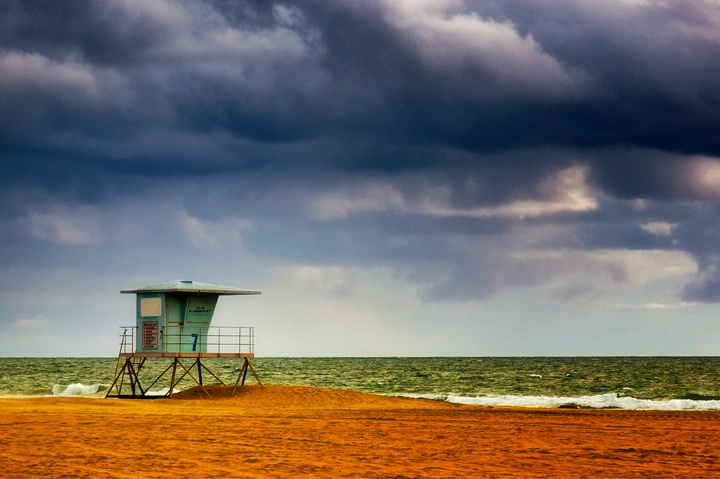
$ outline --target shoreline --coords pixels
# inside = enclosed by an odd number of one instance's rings
[[[205,399],[203,391],[187,390],[170,399],[136,400],[69,397],[0,398],[0,460],[8,477],[107,477],[111,478],[218,477],[493,477],[633,477],[708,477],[720,458],[714,445],[720,434],[720,411],[579,409],[469,406],[433,400],[384,396],[341,390],[296,386],[245,386],[233,397],[221,397],[222,387],[210,387],[216,399]]]
[[[443,403],[464,405],[477,407],[535,409],[564,409],[648,411],[720,411],[720,398],[700,399],[696,398],[646,399],[636,398],[630,395],[620,395],[616,393],[606,393],[589,396],[557,396],[489,395],[465,396],[454,393],[420,394],[407,393],[393,394],[330,387],[326,389],[373,395],[384,397],[434,401]],[[0,399],[65,398],[105,399],[106,389],[102,389],[103,385],[86,386],[78,383],[67,386],[67,390],[94,390],[94,393],[83,393],[20,395],[0,394]],[[303,385],[289,385],[271,384],[267,386],[285,386],[303,388],[323,389],[322,387]],[[158,394],[157,397],[148,397],[144,400],[163,399],[162,395]],[[206,389],[220,387],[215,385],[205,385]],[[181,394],[185,394],[187,390],[183,390]]]

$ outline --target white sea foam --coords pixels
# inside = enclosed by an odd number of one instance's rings
[[[101,385],[97,384],[90,385],[86,385],[79,383],[75,383],[67,386],[56,384],[53,386],[52,391],[53,396],[84,396],[96,394],[100,391]]]
[[[145,394],[146,396],[159,397],[167,396],[170,389],[169,387],[165,387],[165,388],[155,391],[147,391]],[[177,394],[183,390],[178,388],[173,388],[173,394]]]
[[[442,400],[452,403],[474,405],[540,408],[547,407],[553,408],[565,405],[574,405],[586,408],[612,408],[632,410],[720,410],[720,400],[693,400],[687,399],[653,400],[640,399],[628,396],[620,396],[614,393],[600,395],[573,397],[539,396],[506,395],[466,396],[451,394],[403,395],[409,397]]]

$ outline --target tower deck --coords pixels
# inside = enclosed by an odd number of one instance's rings
[[[231,327],[219,326],[209,327],[207,333],[197,333],[189,336],[180,332],[176,334],[166,333],[162,327],[149,333],[146,328],[139,336],[137,326],[122,327],[120,347],[114,380],[105,397],[132,398],[145,398],[172,397],[179,383],[187,378],[202,389],[208,374],[222,385],[227,385],[203,363],[203,359],[219,358],[242,359],[234,390],[244,384],[249,370],[261,386],[263,386],[248,359],[254,358],[254,327]],[[137,351],[137,341],[162,344],[165,351]],[[164,359],[171,359],[158,367],[151,368],[145,364],[148,359]],[[165,384],[160,393],[150,391],[156,387],[161,387]]]

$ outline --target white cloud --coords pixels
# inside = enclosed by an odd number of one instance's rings
[[[61,62],[47,58],[37,53],[23,53],[8,51],[0,53],[0,89],[7,93],[11,93],[16,95],[29,90],[42,92],[59,96],[64,101],[70,99],[74,101],[97,101],[101,100],[106,101],[108,97],[117,100],[127,83],[123,77],[117,73],[79,62],[71,58],[66,59]]]
[[[657,250],[605,250],[531,249],[509,244],[503,247],[500,239],[496,246],[475,244],[473,252],[473,242],[458,238],[459,245],[448,246],[456,250],[454,254],[463,258],[448,268],[442,266],[414,271],[412,277],[430,299],[447,300],[466,300],[486,299],[501,292],[522,289],[526,291],[518,296],[523,296],[533,291],[564,302],[583,303],[594,302],[608,293],[631,289],[642,290],[657,282],[669,280],[683,281],[698,270],[694,260],[684,252]],[[512,242],[511,238],[504,238],[505,243]],[[516,249],[505,253],[503,249]]]
[[[327,221],[345,219],[351,216],[370,213],[392,212],[398,214],[411,214],[443,217],[506,218],[514,218],[519,219],[565,213],[576,213],[596,210],[599,206],[595,191],[587,184],[588,169],[584,167],[574,166],[556,172],[542,181],[537,189],[538,199],[523,199],[492,207],[462,208],[453,206],[450,200],[451,188],[448,184],[429,188],[417,200],[410,200],[400,187],[387,182],[378,181],[347,183],[338,188],[314,196],[305,207],[308,214],[312,219]]]
[[[649,223],[643,224],[639,227],[644,230],[652,234],[659,236],[667,236],[671,235],[677,224],[670,223],[664,222],[651,222]]]
[[[243,233],[252,226],[252,221],[236,218],[227,218],[221,221],[206,221],[191,215],[185,212],[179,213],[179,222],[181,231],[189,243],[197,247],[216,247],[221,244],[234,245],[241,245],[243,242]]]
[[[309,202],[307,209],[311,218],[318,220],[333,220],[344,219],[352,215],[369,213],[390,211],[401,212],[406,210],[405,201],[402,193],[389,183],[370,182],[363,184],[347,185],[343,188],[333,190],[315,197]]]
[[[625,279],[630,282],[643,285],[653,281],[672,277],[695,274],[697,270],[697,265],[693,258],[683,251],[650,250],[604,250],[589,253],[589,258],[597,264],[615,268],[621,273],[618,279]]]
[[[691,302],[667,303],[663,303],[654,302],[650,303],[645,303],[638,306],[628,306],[629,308],[650,309],[655,309],[659,310],[668,309],[678,309],[696,306],[699,304]]]
[[[702,198],[711,199],[715,199],[720,198],[720,160],[708,157],[695,158],[690,164],[686,174],[687,176],[686,181],[692,190]]]
[[[498,206],[469,209],[452,208],[447,202],[448,190],[444,189],[436,190],[435,194],[427,197],[420,210],[424,214],[435,216],[449,216],[485,218],[499,217],[520,219],[530,217],[537,217],[562,213],[576,213],[597,210],[598,202],[593,191],[586,182],[588,172],[587,168],[574,166],[560,171],[545,180],[540,187],[540,191],[545,198],[530,200],[518,200]]]
[[[597,277],[601,274],[616,283],[630,283],[641,285],[667,278],[695,274],[697,270],[697,264],[687,253],[679,251],[653,250],[612,250],[603,249],[586,251],[564,250],[540,250],[511,253],[508,258],[541,268],[547,280],[560,276],[566,277],[584,273]]]
[[[93,245],[102,243],[104,239],[101,222],[101,214],[94,208],[85,206],[75,207],[59,206],[48,212],[33,211],[20,221],[21,223],[33,238],[62,244],[77,245]]]
[[[567,69],[554,58],[545,52],[531,35],[521,36],[512,23],[484,19],[473,13],[462,12],[462,2],[440,0],[416,2],[388,2],[388,21],[406,34],[426,63],[434,69],[442,70],[444,74],[467,94],[480,97],[496,97],[505,93],[517,94],[523,92],[548,98],[569,98],[577,96],[587,88],[589,78],[584,73]]]
[[[238,28],[232,25],[215,10],[201,3],[170,7],[167,10],[177,11],[177,19],[170,21],[156,19],[167,27],[167,40],[149,53],[156,60],[180,60],[186,64],[187,69],[199,75],[226,79],[250,84],[257,89],[275,93],[274,86],[288,79],[278,75],[278,69],[290,75],[294,69],[288,66],[295,64],[302,75],[297,76],[297,81],[310,83],[323,75],[319,69],[300,68],[314,61],[323,51],[320,32],[307,27],[302,13],[298,8],[289,6],[276,6],[273,11],[277,24],[270,26],[255,28]]]
[[[325,267],[304,265],[292,267],[286,270],[286,275],[289,281],[308,294],[314,296],[327,296],[336,297],[350,295],[361,273],[360,270],[349,269],[338,267]]]
[[[45,322],[43,319],[17,319],[12,322],[12,324],[15,328],[22,329],[34,329],[39,328],[43,326]]]

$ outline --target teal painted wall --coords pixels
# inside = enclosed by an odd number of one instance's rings
[[[138,335],[136,342],[136,352],[207,352],[207,336],[219,295],[202,293],[138,293],[136,320]]]
[[[207,337],[208,331],[219,296],[214,294],[192,294],[187,297],[187,305],[185,313],[185,319],[183,336],[182,352],[207,352]]]

